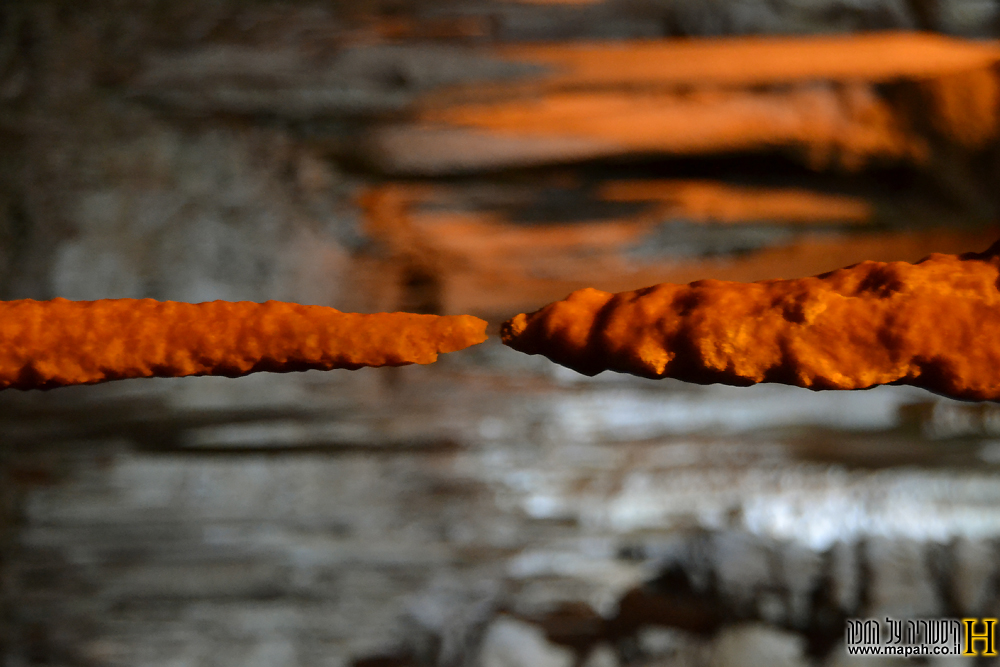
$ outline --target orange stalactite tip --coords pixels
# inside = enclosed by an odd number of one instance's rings
[[[520,314],[503,324],[501,332],[505,345],[529,354],[539,354],[589,376],[610,369],[650,378],[671,378],[702,384],[720,383],[741,386],[762,382],[775,382],[816,389],[861,389],[883,384],[909,384],[959,399],[1000,401],[1000,241],[985,252],[960,255],[934,254],[917,263],[869,261],[814,277],[746,283],[703,280],[684,285],[666,284],[615,294],[588,288],[530,314]]]
[[[470,315],[440,316],[404,313],[357,314],[340,312],[332,308],[271,301],[263,303],[218,301],[195,304],[145,299],[70,301],[59,298],[48,301],[25,300],[0,302],[0,388],[41,389],[130,378],[205,375],[236,377],[259,371],[282,372],[433,363],[440,353],[455,351],[484,341],[486,322]]]

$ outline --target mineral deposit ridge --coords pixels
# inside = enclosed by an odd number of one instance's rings
[[[541,355],[588,376],[610,370],[651,378],[672,378],[700,384],[720,383],[741,386],[773,381],[812,389],[861,389],[883,384],[909,384],[951,397],[968,400],[1000,400],[1000,240],[984,252],[957,255],[934,254],[917,263],[868,261],[814,277],[746,283],[702,280],[685,285],[666,284],[615,294],[587,288],[529,314],[519,314],[502,325],[503,343],[524,353]]]

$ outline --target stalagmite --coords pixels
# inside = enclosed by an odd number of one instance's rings
[[[358,314],[341,312],[331,308],[270,301],[264,303],[216,301],[196,304],[165,301],[124,299],[88,301],[53,300],[49,301],[21,300],[0,303],[0,388],[41,389],[130,378],[202,375],[240,376],[259,371],[282,372],[434,363],[439,353],[459,350],[484,341],[486,322],[471,316],[442,316],[401,313]]]
[[[609,369],[651,378],[669,377],[701,384],[720,383],[742,386],[763,382],[775,382],[816,389],[860,389],[882,384],[910,384],[952,397],[970,400],[1000,400],[1000,241],[985,252],[957,255],[934,254],[917,263],[869,261],[814,277],[746,283],[703,280],[684,285],[667,284],[616,294],[590,289],[580,290],[531,314],[519,314],[504,324],[501,331],[505,344],[524,353],[538,354],[590,376]]]

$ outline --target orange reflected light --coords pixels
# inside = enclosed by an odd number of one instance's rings
[[[645,201],[663,202],[664,207],[660,214],[675,215],[689,221],[734,224],[766,220],[771,223],[792,223],[835,222],[839,224],[863,224],[869,222],[873,214],[873,207],[865,200],[851,196],[823,194],[802,189],[784,188],[780,189],[737,187],[709,181],[637,180],[608,182],[599,189],[599,196],[606,201],[638,202]]]

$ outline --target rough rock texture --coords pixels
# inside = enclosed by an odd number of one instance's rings
[[[957,256],[934,254],[917,264],[867,262],[811,278],[740,283],[706,280],[684,285],[665,284],[615,295],[591,289],[581,290],[534,313],[518,315],[504,324],[502,334],[505,344],[528,354],[540,354],[589,376],[609,369],[651,378],[669,377],[702,384],[721,383],[744,386],[760,382],[777,382],[815,389],[862,389],[889,383],[914,385],[963,400],[1000,400],[1000,350],[989,343],[1000,333],[1000,293],[997,288],[1000,244],[987,251]]]
[[[908,609],[994,617],[1000,609],[1000,404],[961,403],[909,387],[817,393],[791,386],[705,386],[607,373],[591,379],[491,341],[428,365],[326,372],[129,380],[38,392],[0,391],[0,664],[18,667],[475,667],[490,640],[494,658],[572,655],[587,667],[740,666],[748,655],[837,665],[845,617],[875,617]],[[200,0],[112,3],[95,0],[6,0],[0,11],[0,298],[149,298],[187,302],[280,300],[360,312],[474,313],[498,322],[589,285],[610,292],[711,277],[742,282],[813,275],[867,259],[898,262],[986,247],[1000,232],[987,225],[995,208],[995,78],[991,69],[942,80],[873,84],[806,83],[799,99],[877,128],[887,117],[879,109],[928,111],[911,130],[954,161],[927,165],[858,163],[859,172],[839,173],[836,143],[829,161],[756,153],[676,161],[663,155],[573,164],[573,146],[538,138],[519,149],[553,160],[530,171],[478,172],[450,179],[389,179],[362,149],[369,130],[417,121],[422,104],[485,101],[522,66],[471,59],[471,53],[527,42],[662,40],[672,36],[871,31],[918,28],[965,35],[994,36],[997,4],[978,0],[607,0],[585,4],[420,0],[347,2]],[[691,100],[710,110],[713,90],[691,90]],[[774,206],[792,188],[805,207]],[[640,183],[609,200],[604,185]],[[796,90],[778,88],[769,99],[776,105]]]
[[[270,301],[264,303],[216,301],[198,304],[127,299],[76,302],[58,298],[47,302],[28,300],[0,302],[0,388],[42,389],[131,378],[218,375],[236,377],[259,371],[282,372],[434,363],[439,353],[456,351],[485,340],[486,321],[470,316],[441,316],[404,313],[356,314],[328,308]]]
[[[983,457],[1000,432],[1000,406],[954,403],[905,386],[824,395],[784,386],[699,387],[620,376],[590,380],[489,342],[462,355],[449,355],[436,365],[326,373],[141,380],[0,395],[0,426],[10,527],[3,550],[7,653],[32,666],[60,661],[68,665],[363,665],[473,665],[497,616],[517,619],[543,631],[494,632],[490,652],[554,654],[552,643],[582,655],[610,643],[621,664],[639,666],[666,657],[733,655],[714,638],[742,623],[763,624],[785,640],[774,644],[764,632],[746,634],[779,658],[800,637],[812,658],[838,650],[843,618],[932,609],[950,615],[997,611],[1000,476]],[[521,652],[515,636],[530,635],[534,646]],[[961,422],[969,429],[957,438],[946,426]]]

